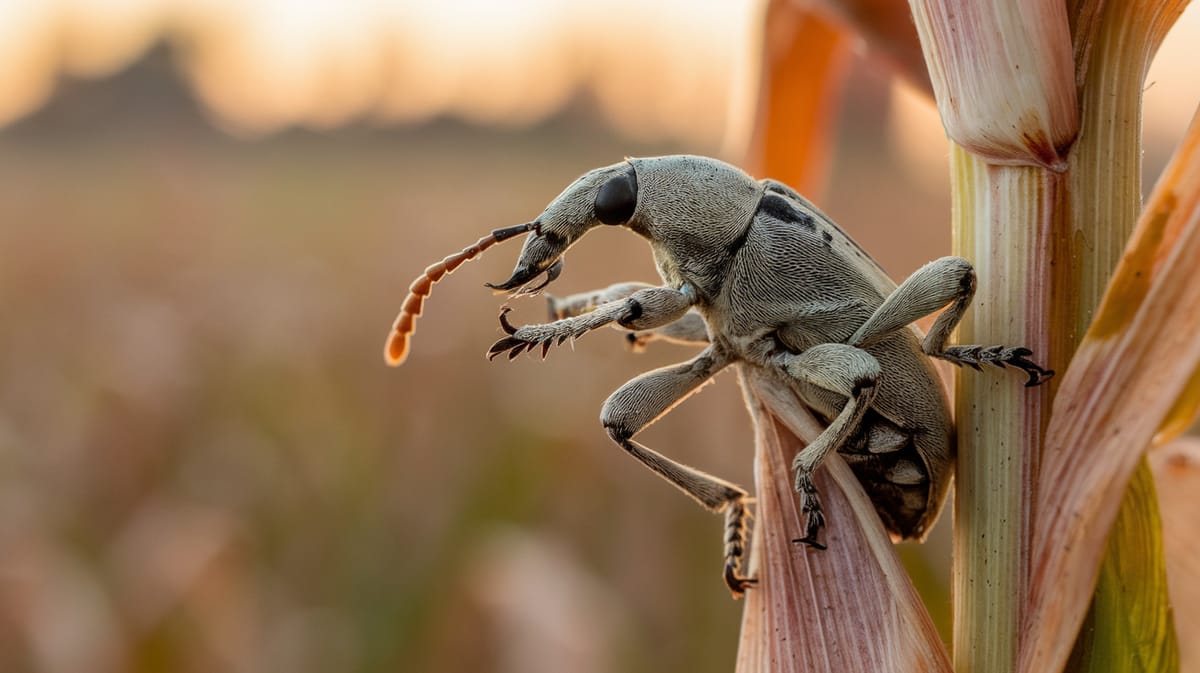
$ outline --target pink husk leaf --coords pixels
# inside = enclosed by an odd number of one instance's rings
[[[1035,496],[1029,607],[1022,629],[1020,670],[1030,672],[1061,671],[1088,607],[1108,536],[1121,501],[1112,494],[1123,492],[1137,464],[1200,361],[1200,283],[1195,283],[1196,261],[1200,259],[1200,120],[1198,116],[1147,205],[1093,322],[1058,390],[1046,434],[1043,467]]]
[[[813,550],[792,541],[803,535],[804,520],[793,484],[791,460],[806,443],[796,435],[813,438],[824,428],[815,418],[774,391],[771,384],[744,372],[743,387],[756,427],[756,518],[753,543],[759,584],[747,592],[737,666],[738,673],[780,673],[817,671],[860,672],[951,672],[948,654],[920,598],[896,556],[892,543],[868,498],[848,466],[835,454],[829,456],[815,475],[828,523],[823,532],[828,551]]]

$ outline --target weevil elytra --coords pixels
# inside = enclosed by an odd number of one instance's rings
[[[532,222],[494,231],[472,246],[427,268],[413,283],[384,351],[392,366],[404,362],[415,321],[434,282],[495,243],[529,232],[510,279],[491,288],[516,294],[538,291],[560,275],[563,253],[594,226],[623,226],[648,240],[664,284],[623,283],[550,301],[553,322],[514,327],[503,310],[499,318],[506,335],[489,349],[488,358],[540,348],[543,359],[551,347],[605,325],[625,330],[636,347],[659,338],[704,347],[692,360],[639,375],[612,394],[602,407],[601,422],[615,443],[705,507],[726,515],[724,579],[736,596],[754,582],[742,572],[748,493],[738,486],[675,461],[631,439],[729,364],[751,368],[826,422],[826,430],[794,458],[793,469],[807,529],[797,541],[824,550],[817,537],[825,521],[812,475],[829,451],[838,451],[852,468],[894,539],[923,538],[942,508],[953,471],[953,421],[931,357],[979,369],[983,364],[1021,369],[1034,387],[1054,374],[1028,359],[1032,352],[1024,347],[947,345],[947,339],[967,309],[975,289],[975,272],[968,260],[948,256],[926,264],[897,287],[845,232],[794,190],[774,180],[757,180],[725,162],[697,156],[669,156],[628,160],[588,172],[570,185]],[[911,323],[941,310],[928,335],[923,337]],[[527,285],[544,273],[546,279],[533,289]]]

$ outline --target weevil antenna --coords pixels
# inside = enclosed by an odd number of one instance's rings
[[[415,329],[415,319],[421,315],[425,298],[431,294],[432,288],[441,278],[454,271],[465,262],[472,260],[497,243],[534,229],[537,225],[535,221],[494,230],[472,245],[429,266],[412,282],[401,310],[394,323],[385,345],[384,354],[386,362],[391,366],[399,366],[406,360],[409,350],[410,339]]]

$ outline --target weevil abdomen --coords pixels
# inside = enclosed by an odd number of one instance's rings
[[[783,351],[796,355],[822,343],[846,343],[896,287],[881,274],[866,274],[878,268],[836,225],[809,204],[767,188],[749,226],[747,237],[734,259],[718,304],[701,310],[713,322],[709,331],[723,335],[744,360],[760,366],[772,366],[761,354]],[[878,388],[858,434],[839,452],[846,456],[889,532],[897,539],[922,538],[941,510],[953,468],[953,426],[947,402],[930,358],[922,352],[918,333],[905,327],[863,348],[882,365]],[[802,403],[830,423],[846,405],[847,396],[792,380],[788,385]]]
[[[865,416],[862,428],[848,444],[839,451],[862,485],[888,531],[900,539],[921,538],[927,527],[931,507],[930,498],[932,485],[929,470],[914,441],[914,431],[901,429],[870,408]]]

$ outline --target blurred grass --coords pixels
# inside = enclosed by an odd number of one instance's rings
[[[550,354],[549,361],[486,362],[481,355],[497,334],[499,299],[480,286],[508,275],[517,247],[500,247],[439,284],[420,322],[409,363],[398,371],[382,366],[381,345],[410,279],[424,266],[496,227],[527,220],[579,173],[630,154],[665,153],[685,148],[636,145],[570,118],[528,131],[486,131],[445,123],[405,131],[359,128],[323,135],[295,132],[256,142],[237,141],[185,121],[136,120],[114,128],[16,129],[0,140],[0,402],[0,671],[519,671],[521,640],[511,632],[525,608],[551,615],[550,625],[526,632],[550,663],[574,653],[597,671],[720,671],[732,663],[740,611],[720,582],[720,523],[613,449],[596,421],[604,397],[635,373],[688,357],[688,349],[667,346],[631,357],[616,334],[601,332]],[[923,194],[879,151],[877,85],[872,114],[850,124],[828,208],[898,276],[948,250],[943,195]],[[717,384],[645,433],[646,444],[748,485],[751,432],[735,384],[724,375]],[[558,293],[656,277],[645,244],[624,232],[604,230],[568,256]],[[515,528],[562,566],[502,601],[477,579],[518,589],[536,569],[493,542]],[[543,303],[538,299],[517,303],[518,320],[541,320]],[[562,598],[578,588],[607,607]],[[905,550],[919,564],[928,552]]]

